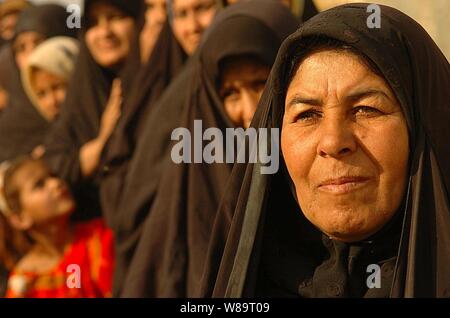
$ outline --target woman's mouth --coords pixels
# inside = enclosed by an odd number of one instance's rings
[[[319,190],[330,193],[335,194],[344,194],[355,191],[367,185],[371,178],[359,176],[353,176],[351,177],[342,177],[334,179],[330,179],[323,182],[318,186]]]

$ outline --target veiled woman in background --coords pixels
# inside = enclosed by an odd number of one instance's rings
[[[61,114],[51,131],[46,141],[45,148],[45,158],[52,170],[69,183],[80,205],[80,209],[87,217],[98,216],[101,211],[98,197],[99,167],[101,153],[114,128],[121,113],[122,99],[122,89],[119,77],[130,50],[131,44],[138,15],[142,6],[142,1],[104,0],[88,0],[85,4],[85,9],[80,36],[80,53],[73,78],[69,86],[66,101],[62,108]]]
[[[220,129],[224,134],[226,128],[247,128],[251,121],[280,44],[284,38],[298,27],[299,21],[289,10],[277,1],[269,0],[256,0],[239,3],[221,11],[214,21],[199,49],[197,59],[193,61],[193,71],[188,91],[188,97],[184,108],[180,110],[180,126],[194,132],[194,120],[202,120],[203,129],[214,128]],[[230,163],[177,164],[169,157],[165,163],[157,193],[147,215],[139,242],[127,274],[122,296],[127,297],[190,297],[197,296],[209,236],[219,202],[224,190],[232,167]]]
[[[138,29],[130,54],[123,72],[123,89],[124,99],[121,116],[105,147],[101,157],[101,203],[103,212],[111,227],[116,228],[116,209],[122,193],[129,162],[134,152],[137,141],[145,127],[144,123],[165,90],[182,69],[187,56],[175,38],[170,24],[166,17],[166,0],[146,0],[146,10],[141,13]]]
[[[67,14],[63,6],[47,4],[28,8],[22,12],[17,23],[15,35],[10,44],[3,48],[2,54],[7,74],[2,74],[2,78],[8,78],[3,85],[8,95],[7,105],[0,118],[0,162],[11,159],[16,156],[31,153],[35,147],[43,143],[50,126],[48,121],[44,119],[36,109],[24,90],[21,78],[20,71],[26,66],[28,58],[36,47],[47,39],[57,36],[75,36],[75,31],[66,27]]]
[[[228,297],[266,296],[299,297],[448,297],[450,293],[450,211],[449,203],[450,169],[447,158],[450,154],[449,102],[450,66],[444,55],[422,27],[403,13],[389,7],[381,6],[381,28],[367,28],[367,4],[352,4],[331,9],[316,16],[306,23],[282,45],[268,84],[252,124],[256,128],[281,128],[280,169],[274,176],[260,174],[261,164],[237,164],[216,220],[203,279],[203,296]]]
[[[102,154],[101,163],[102,171],[100,193],[102,209],[108,223],[115,233],[118,246],[115,283],[115,291],[122,284],[127,267],[139,235],[139,228],[148,210],[148,204],[158,184],[163,159],[167,153],[171,131],[179,125],[180,118],[174,114],[181,111],[185,102],[191,74],[190,59],[199,44],[199,40],[210,25],[220,6],[218,0],[194,0],[190,1],[176,0],[172,1],[148,0],[146,18],[155,20],[141,21],[140,34],[135,43],[125,70],[124,89],[124,101],[122,114]],[[150,53],[146,52],[152,39],[144,38],[148,28],[161,28],[159,36]],[[167,18],[163,24],[161,15],[165,15],[167,9]],[[150,54],[146,62],[145,54]]]

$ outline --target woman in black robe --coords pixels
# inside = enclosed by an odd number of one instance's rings
[[[160,179],[162,163],[167,156],[171,131],[180,125],[180,117],[174,115],[183,108],[192,76],[191,62],[195,57],[188,59],[188,54],[183,50],[173,34],[172,20],[167,20],[162,29],[148,62],[139,69],[142,59],[139,55],[140,51],[136,40],[132,56],[124,71],[127,77],[136,76],[126,85],[123,112],[102,155],[102,169],[100,195],[102,209],[109,225],[114,231],[116,235],[117,252],[114,288],[117,296],[139,235],[142,221],[147,214]],[[173,16],[171,3],[168,4],[169,16]],[[188,5],[191,10],[198,5],[193,2]],[[221,7],[217,4],[214,10]]]
[[[86,217],[97,216],[101,212],[98,193],[100,169],[99,170],[100,155],[119,117],[122,98],[121,84],[117,79],[128,55],[135,25],[142,5],[142,1],[106,0],[108,1],[92,0],[85,3],[85,12],[80,37],[80,53],[71,82],[68,89],[66,101],[61,110],[61,114],[48,136],[45,145],[45,158],[52,170],[64,179],[71,185],[80,205],[79,210],[86,214]],[[101,31],[105,23],[109,24],[108,31]],[[110,26],[120,23],[120,33],[116,33],[118,28]],[[99,38],[99,31],[104,33]]]
[[[143,226],[143,231],[129,269],[122,296],[127,297],[192,297],[198,295],[200,281],[207,244],[218,204],[226,185],[232,166],[230,163],[175,164],[169,156],[165,162],[160,183],[147,217]],[[191,78],[186,105],[180,112],[180,126],[194,132],[194,120],[202,120],[203,129],[217,128],[225,135],[226,128],[241,127],[240,120],[235,121],[225,107],[228,95],[233,94],[223,82],[227,66],[243,59],[249,64],[260,65],[253,70],[261,75],[267,70],[265,77],[261,78],[257,75],[249,81],[251,87],[256,90],[264,84],[280,44],[284,38],[296,29],[299,22],[286,7],[273,0],[245,1],[225,9],[217,16],[200,47],[197,58],[193,63],[193,74]]]
[[[7,63],[3,68],[7,73],[7,77],[2,73],[2,85],[9,97],[7,106],[0,118],[0,162],[13,158],[19,155],[30,153],[37,146],[43,143],[46,134],[49,130],[51,126],[39,113],[28,98],[22,86],[22,81],[21,81],[17,55],[22,54],[17,47],[16,43],[22,34],[33,32],[40,40],[34,44],[36,45],[48,38],[59,36],[75,36],[75,30],[66,28],[66,20],[68,15],[64,8],[58,5],[50,4],[27,8],[23,11],[16,26],[16,33],[11,44],[7,44],[2,50],[2,63]]]
[[[147,63],[141,64],[140,48],[139,41],[135,41],[130,58],[124,70],[124,104],[122,108],[122,114],[102,154],[102,172],[100,188],[101,203],[103,212],[110,226],[115,229],[115,214],[122,191],[126,173],[137,142],[143,131],[145,120],[167,87],[181,70],[187,57],[174,37],[170,25],[167,21],[163,27]]]
[[[326,11],[308,21],[282,45],[269,82],[252,125],[258,128],[282,128],[281,135],[280,171],[273,175],[260,174],[261,164],[237,164],[234,168],[228,190],[224,197],[215,223],[202,282],[202,296],[227,297],[270,296],[297,297],[448,297],[450,290],[450,209],[449,205],[450,167],[447,161],[450,151],[448,140],[450,111],[448,88],[450,84],[450,68],[447,60],[434,42],[420,25],[402,13],[389,7],[381,6],[381,28],[369,28],[367,22],[370,13],[366,12],[368,4],[349,4]],[[304,169],[309,162],[302,160],[292,163],[292,156],[301,152],[301,148],[286,147],[287,134],[292,133],[286,104],[302,109],[292,127],[309,124],[315,129],[317,123],[325,122],[327,110],[318,109],[316,97],[304,98],[302,89],[316,85],[321,88],[322,82],[296,86],[314,56],[322,52],[337,49],[334,56],[339,58],[350,52],[373,78],[384,83],[397,101],[399,111],[386,114],[367,106],[379,105],[379,99],[359,106],[354,114],[371,121],[373,125],[388,122],[397,116],[402,117],[407,142],[400,143],[403,132],[396,135],[386,135],[384,130],[379,130],[376,140],[382,147],[389,149],[388,154],[396,165],[404,167],[404,176],[396,180],[380,200],[392,199],[395,192],[399,200],[397,209],[390,210],[389,215],[382,223],[360,222],[372,229],[351,239],[339,239],[339,230],[335,233],[327,231],[327,219],[338,218],[331,209],[318,210],[316,216],[309,214],[315,205],[304,204],[308,193],[301,184],[295,169]],[[345,168],[359,168],[355,155],[365,153],[369,149],[355,150],[348,132],[328,122],[327,126],[323,126],[322,145],[328,149],[346,142],[347,146],[333,153],[322,150],[317,152],[316,161],[333,160],[335,170],[329,170],[329,179]],[[320,183],[322,190],[348,192],[359,184],[363,190],[364,179],[355,180],[353,184],[345,184],[344,180]],[[366,205],[361,205],[358,211],[348,215],[349,222],[365,213]],[[317,68],[316,79],[326,79],[328,75]],[[298,88],[298,95],[292,100],[291,88],[291,84]],[[340,64],[337,68],[342,73],[353,65]],[[375,221],[377,215],[367,214],[367,220]],[[355,143],[364,143],[368,136],[364,135]],[[295,142],[309,142],[298,135]],[[343,196],[328,200],[331,205]],[[398,190],[403,183],[403,192],[398,196]],[[344,127],[350,128],[351,122],[345,122]],[[316,136],[308,135],[311,143]],[[374,268],[382,271],[374,274]]]

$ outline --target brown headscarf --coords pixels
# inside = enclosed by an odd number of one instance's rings
[[[122,296],[129,297],[190,297],[198,295],[205,254],[219,201],[224,191],[232,166],[226,163],[206,164],[175,164],[168,157],[160,184],[144,224],[143,231],[129,269]],[[286,7],[274,0],[257,0],[239,3],[223,10],[216,18],[206,34],[192,67],[187,103],[179,113],[181,118],[180,127],[186,127],[189,131],[194,132],[194,120],[201,119],[204,130],[213,126],[222,130],[234,127],[225,111],[223,103],[218,92],[221,62],[230,57],[251,56],[268,66],[272,65],[279,47],[284,38],[297,28],[299,22]]]
[[[448,297],[450,293],[450,211],[449,201],[450,167],[447,160],[450,153],[448,120],[450,116],[450,66],[444,55],[422,27],[406,15],[390,7],[381,6],[381,29],[370,29],[367,25],[367,4],[348,4],[319,14],[307,22],[283,43],[252,126],[264,128],[276,127],[280,128],[284,110],[284,102],[294,55],[298,53],[301,42],[314,37],[330,38],[347,44],[363,54],[377,66],[391,87],[400,103],[408,124],[411,149],[408,188],[399,221],[395,220],[378,233],[373,249],[385,244],[386,239],[398,236],[390,283],[380,296],[393,297]],[[290,180],[282,170],[274,175],[260,175],[260,164],[237,164],[234,168],[229,186],[216,219],[203,278],[203,296],[228,297],[269,296],[261,292],[264,278],[261,274],[264,265],[266,270],[271,267],[279,269],[275,280],[284,296],[307,296],[300,293],[309,282],[303,277],[296,276],[299,268],[311,268],[311,275],[319,269],[320,252],[314,247],[323,245],[312,227],[306,223],[290,189]],[[276,242],[288,242],[288,246],[281,246]]]

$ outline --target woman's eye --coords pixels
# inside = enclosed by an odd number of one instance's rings
[[[186,10],[182,10],[180,11],[174,11],[174,18],[181,18],[179,19],[187,17],[188,14]]]
[[[252,89],[257,92],[259,92],[263,90],[264,90],[266,83],[266,81],[264,80],[259,80],[252,83]]]
[[[353,114],[357,116],[362,116],[373,117],[378,116],[382,114],[382,112],[376,108],[369,106],[359,106],[354,108],[353,109]]]
[[[230,99],[237,98],[239,94],[239,91],[235,89],[231,88],[229,88],[224,90],[219,94],[221,95],[223,100],[228,99]]]
[[[40,98],[44,98],[46,96],[46,92],[42,90],[40,90],[36,92],[37,97]]]
[[[44,187],[45,183],[45,179],[41,179],[37,180],[34,184],[33,189],[39,189],[43,187]]]
[[[211,2],[209,3],[204,3],[198,6],[196,11],[199,12],[205,12],[211,9],[215,4],[215,2]]]
[[[239,99],[239,94],[237,93],[232,93],[230,94],[226,96],[225,95],[224,102],[230,103],[234,103],[238,101]]]
[[[120,13],[116,12],[118,13],[110,13],[106,15],[105,16],[106,20],[109,21],[115,21],[120,20],[126,17],[124,14]]]
[[[321,113],[317,111],[305,111],[301,113],[296,117],[296,121],[299,122],[309,123],[319,119],[321,117]]]

